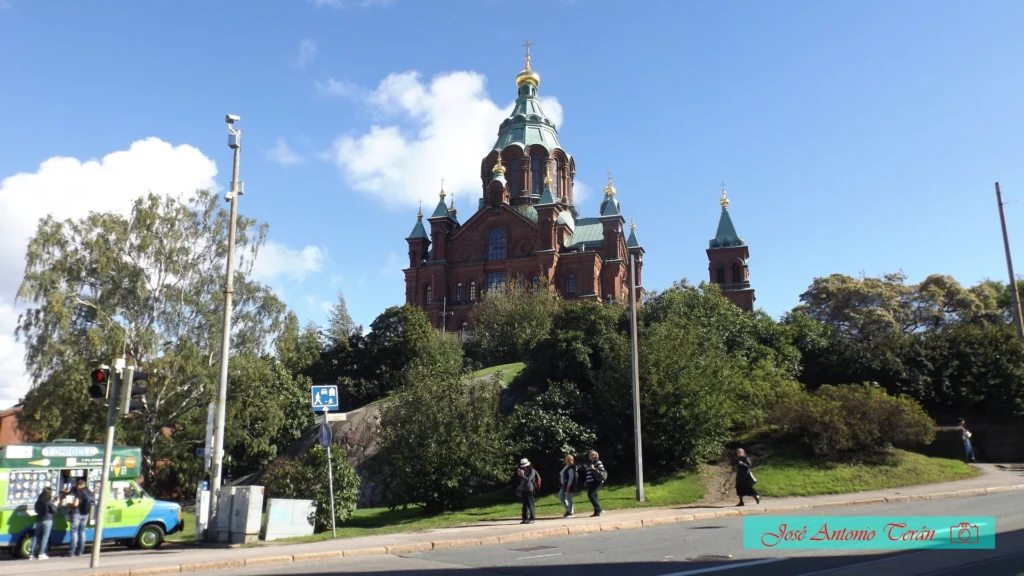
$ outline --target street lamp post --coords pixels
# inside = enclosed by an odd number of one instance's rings
[[[235,122],[240,121],[240,117],[235,115],[227,115],[225,119],[229,134],[228,145],[233,151],[233,169],[231,187],[225,198],[230,204],[230,216],[225,288],[224,293],[224,310],[219,381],[215,407],[215,429],[213,443],[213,455],[211,461],[211,476],[209,506],[209,526],[215,526],[220,519],[216,518],[218,492],[222,485],[224,452],[223,450],[227,392],[233,287],[234,257],[238,197],[243,193],[241,184],[238,179],[242,131],[234,127]]]
[[[640,403],[640,396],[639,383],[637,314],[636,307],[638,294],[636,280],[635,255],[630,254],[630,305],[631,327],[631,369],[633,398],[635,457],[636,479],[636,498],[638,502],[645,502],[643,474]]]

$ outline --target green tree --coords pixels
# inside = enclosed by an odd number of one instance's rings
[[[515,406],[510,416],[511,434],[517,453],[529,458],[535,467],[546,476],[561,471],[565,455],[573,455],[578,458],[588,449],[594,446],[597,438],[593,425],[581,424],[577,421],[589,422],[593,419],[589,402],[574,383],[560,382],[551,385],[546,391]]]
[[[149,194],[134,201],[129,217],[111,213],[93,213],[79,220],[58,221],[49,216],[41,221],[27,248],[25,275],[17,297],[29,307],[20,319],[17,334],[26,344],[26,363],[34,385],[24,399],[25,413],[19,425],[46,440],[68,436],[95,440],[101,410],[88,401],[68,402],[86,387],[90,367],[122,355],[150,373],[147,388],[148,411],[125,427],[126,439],[137,433],[143,450],[147,479],[151,481],[154,444],[164,428],[172,428],[191,411],[206,406],[216,379],[222,317],[222,286],[229,217],[214,194],[201,190],[187,201]],[[237,353],[258,353],[268,346],[280,329],[286,308],[270,289],[248,278],[251,266],[265,238],[267,225],[239,216],[236,244],[240,257],[234,285],[232,350]]]
[[[343,346],[348,344],[349,337],[356,331],[356,327],[347,309],[347,305],[344,296],[340,290],[337,296],[337,301],[330,310],[328,324],[328,332],[331,342],[335,346]]]
[[[263,476],[262,481],[269,497],[292,499],[313,499],[316,505],[315,529],[322,532],[331,529],[331,506],[327,466],[328,462],[327,450],[317,445],[296,460],[281,457],[274,461]],[[360,488],[360,479],[354,470],[348,463],[345,451],[334,447],[331,456],[331,468],[333,475],[335,515],[335,524],[339,524],[350,518],[356,507]]]
[[[720,452],[741,412],[737,407],[737,392],[744,383],[744,365],[740,359],[729,356],[719,342],[704,338],[685,321],[676,319],[655,324],[645,329],[639,339],[639,362],[644,458],[655,470],[666,471],[693,466]],[[626,460],[633,451],[631,352],[628,339],[623,337],[605,363],[599,375],[596,396],[599,423],[598,436],[604,453]]]
[[[461,508],[469,496],[504,479],[511,457],[506,425],[498,413],[500,379],[494,378],[467,384],[464,378],[461,344],[455,336],[434,333],[426,354],[409,368],[408,385],[383,405],[377,432],[379,447],[372,464],[378,477],[388,479],[381,486],[383,501],[391,508],[412,505],[422,505],[429,514]]]
[[[506,283],[501,289],[486,291],[472,310],[473,336],[487,365],[496,365],[527,360],[535,345],[548,334],[552,324],[552,318],[559,305],[559,296],[544,282],[535,287],[526,284],[518,278]]]
[[[374,320],[366,340],[365,357],[373,371],[370,378],[375,389],[370,394],[376,398],[382,397],[406,384],[410,366],[432,345],[434,332],[424,312],[415,306],[406,305],[387,309]]]

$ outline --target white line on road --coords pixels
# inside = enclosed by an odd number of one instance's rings
[[[562,553],[553,553],[551,554],[540,555],[525,557],[517,558],[517,560],[523,560],[530,559],[543,558],[557,556],[562,555]]]
[[[688,576],[716,572],[777,562],[786,558],[770,558],[734,564],[698,569],[689,571],[664,574],[659,576]]]

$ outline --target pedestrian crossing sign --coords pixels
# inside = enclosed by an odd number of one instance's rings
[[[319,386],[312,386],[311,390],[312,398],[311,403],[313,409],[318,411],[325,410],[339,409],[339,401],[337,385],[321,385]]]

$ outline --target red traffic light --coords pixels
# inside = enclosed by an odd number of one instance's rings
[[[92,374],[92,380],[99,382],[103,382],[106,378],[106,374],[104,370],[100,369],[95,369]]]

